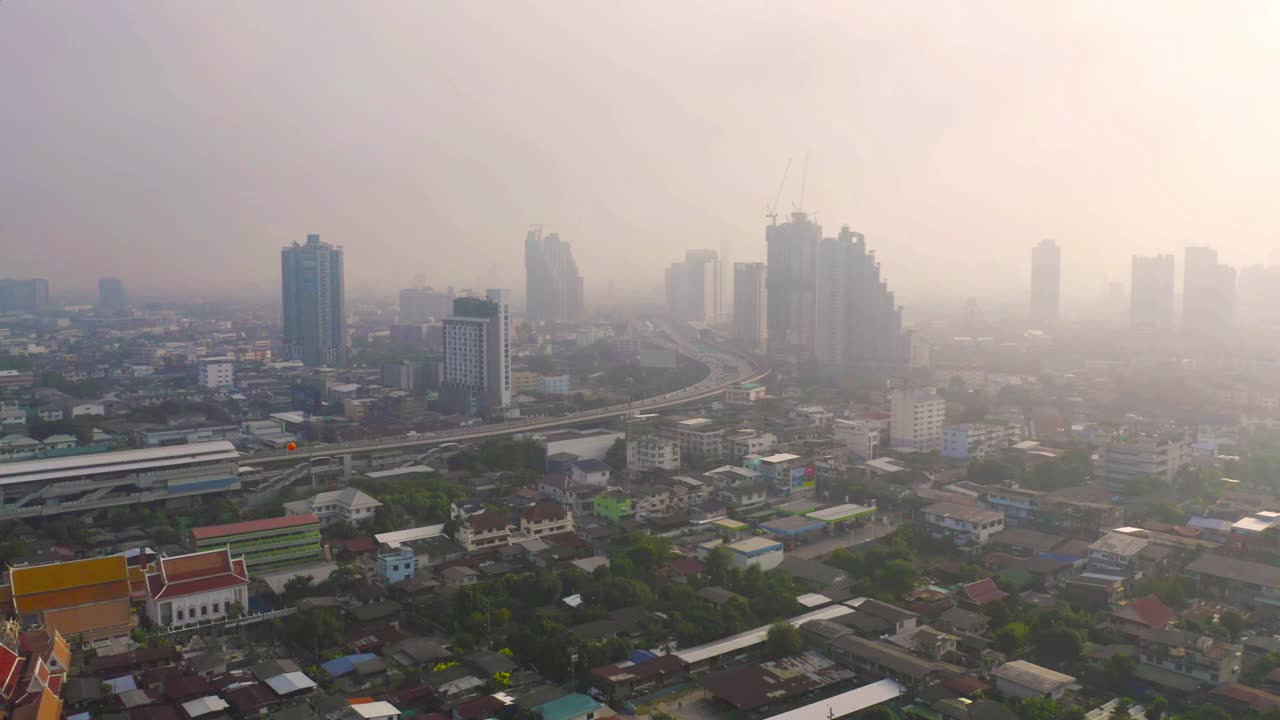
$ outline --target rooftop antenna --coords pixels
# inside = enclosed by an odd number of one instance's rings
[[[793,159],[789,158],[785,168],[772,204],[768,209],[766,216],[771,219],[772,224],[776,225],[776,219],[777,215],[776,211],[780,198],[781,193],[785,185],[786,179]]]
[[[802,184],[800,193],[798,210],[803,212],[805,191],[807,182],[807,171],[809,158],[809,154],[806,152],[804,163],[802,178]]]

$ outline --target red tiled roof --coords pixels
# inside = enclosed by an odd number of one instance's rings
[[[243,715],[258,714],[261,709],[277,703],[279,700],[274,693],[266,685],[255,683],[227,691],[224,695],[228,703],[239,713]]]
[[[464,524],[470,527],[473,532],[484,533],[497,532],[508,528],[507,520],[501,514],[487,511],[468,516],[464,521]]]
[[[1212,690],[1212,694],[1227,698],[1248,706],[1255,711],[1264,713],[1280,706],[1280,696],[1241,684],[1236,683],[1217,687]]]
[[[320,520],[317,516],[311,513],[247,521],[220,525],[192,528],[192,536],[197,540],[201,540],[303,526],[313,524],[319,524]]]
[[[669,568],[684,575],[697,575],[702,573],[705,568],[703,563],[695,558],[687,557],[672,560],[668,564]]]
[[[363,536],[361,537],[351,538],[341,541],[342,546],[345,551],[353,553],[373,552],[377,547],[377,542],[371,537]]]
[[[11,699],[15,687],[18,681],[23,663],[23,659],[15,652],[6,646],[0,645],[0,697]]]
[[[163,690],[165,697],[171,701],[182,702],[195,698],[209,695],[213,689],[210,683],[203,676],[188,674],[183,674],[166,680]]]
[[[171,580],[166,583],[164,578],[159,572],[148,576],[148,584],[151,597],[157,600],[184,596],[248,584],[248,578],[245,562],[241,557],[232,561],[230,572],[223,570],[217,574],[204,577],[193,577],[187,580],[175,582]],[[215,551],[221,553],[225,551]]]
[[[961,590],[967,598],[976,605],[983,605],[1002,600],[1008,597],[1008,593],[999,589],[992,578],[987,578],[964,585]]]
[[[562,520],[567,517],[567,510],[564,506],[554,502],[539,502],[521,514],[522,519],[532,523],[537,523]]]
[[[573,530],[540,536],[540,539],[550,545],[563,546],[580,546],[585,544],[579,536]]]
[[[1113,615],[1127,621],[1141,624],[1150,629],[1164,628],[1176,619],[1177,613],[1166,605],[1154,594],[1135,600],[1115,611]]]
[[[960,677],[949,678],[942,683],[946,688],[965,696],[969,696],[979,692],[984,692],[993,688],[993,686],[977,678],[970,676],[958,676]]]
[[[507,705],[494,696],[483,696],[462,703],[453,709],[453,716],[462,720],[483,720],[494,716],[496,712]]]
[[[172,557],[161,558],[159,562],[159,570],[169,582],[177,582],[231,572],[231,559],[229,551],[226,548]]]

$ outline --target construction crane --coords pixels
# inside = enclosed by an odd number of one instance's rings
[[[789,158],[780,182],[772,205],[767,208],[766,216],[770,219],[772,224],[776,225],[776,218],[777,216],[776,209],[780,200],[781,193],[784,187],[792,160],[793,159]]]

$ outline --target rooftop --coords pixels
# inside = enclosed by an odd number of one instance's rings
[[[310,525],[317,525],[321,522],[318,517],[310,513],[303,514],[247,521],[220,525],[192,528],[192,536],[197,540],[202,540],[275,530],[279,530]]]
[[[220,460],[234,460],[240,457],[232,443],[227,441],[210,442],[184,445],[120,451],[7,463],[0,465],[0,484],[6,484],[63,478],[93,473],[120,472],[198,463]]]
[[[954,519],[959,521],[979,524],[997,521],[1003,519],[1003,513],[971,506],[962,505],[957,503],[939,502],[926,507],[923,512],[927,515],[931,515]]]
[[[1023,660],[1015,660],[995,668],[992,672],[992,676],[1027,688],[1039,693],[1048,694],[1064,686],[1075,682],[1076,678]]]

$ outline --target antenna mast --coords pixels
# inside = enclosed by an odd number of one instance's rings
[[[772,224],[776,225],[776,219],[777,215],[776,211],[785,183],[792,161],[789,157],[772,204],[767,210],[766,217],[770,218]]]
[[[809,154],[806,152],[803,169],[801,190],[799,200],[799,205],[798,210],[803,211],[804,207],[804,199],[807,182],[807,170],[809,162]]]

